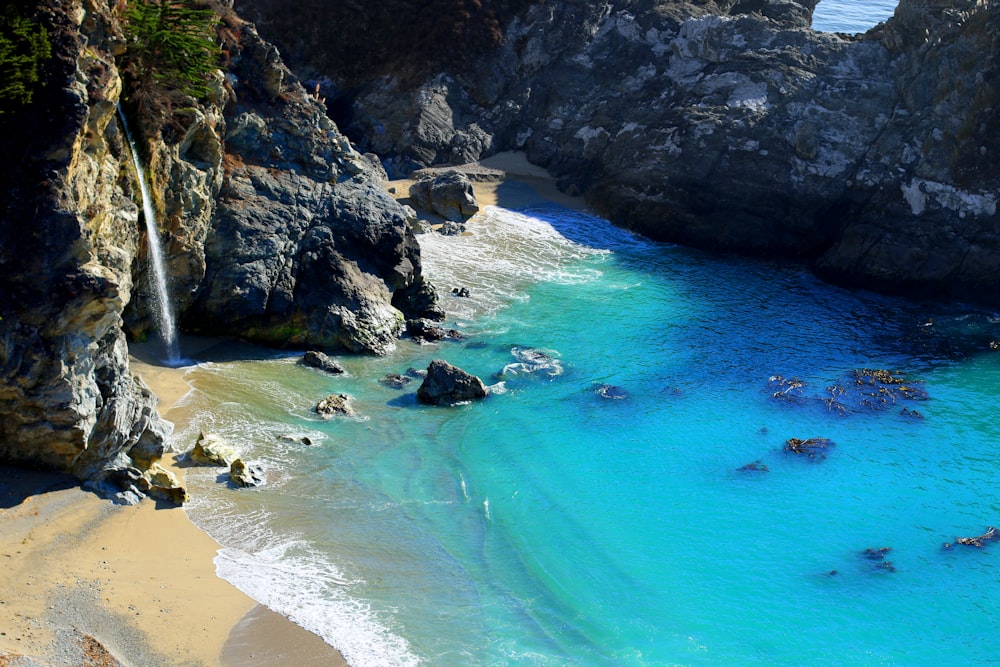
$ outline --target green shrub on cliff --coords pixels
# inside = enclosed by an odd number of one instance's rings
[[[133,0],[126,11],[125,26],[130,40],[127,54],[128,70],[139,90],[148,94],[152,92],[179,93],[197,98],[204,97],[208,91],[208,75],[219,66],[220,49],[216,42],[215,27],[219,19],[214,10],[195,0]]]
[[[0,116],[31,102],[33,94],[41,79],[42,68],[51,55],[51,46],[46,30],[32,19],[21,14],[13,4],[6,4],[0,12]]]

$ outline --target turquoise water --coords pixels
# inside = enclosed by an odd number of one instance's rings
[[[813,28],[820,31],[853,33],[864,32],[892,16],[898,4],[898,0],[820,0],[814,11],[813,18]]]
[[[177,448],[190,447],[199,429],[222,433],[265,470],[267,485],[251,490],[227,489],[210,469],[190,469],[191,517],[223,544],[218,571],[254,597],[323,636],[355,665],[925,665],[994,662],[1000,629],[1000,546],[941,548],[956,537],[978,535],[1000,520],[1000,441],[993,417],[1000,393],[1000,355],[988,346],[1000,333],[996,316],[972,309],[923,305],[822,284],[798,265],[720,257],[634,238],[596,218],[555,208],[514,213],[491,207],[466,237],[421,236],[426,272],[444,293],[468,285],[472,298],[443,297],[452,325],[467,338],[425,347],[404,340],[388,358],[341,357],[349,377],[328,376],[296,364],[296,355],[237,348],[188,370],[192,424],[174,436]],[[399,391],[378,382],[383,376],[425,366],[440,357],[482,377],[494,390],[483,402],[449,408],[420,407],[414,399],[418,381]],[[892,369],[927,399],[893,396],[877,409],[863,408],[850,393],[839,398],[846,411],[828,410],[829,385],[850,385],[853,370]],[[350,394],[358,415],[322,422],[310,408],[331,392]],[[782,451],[787,438],[833,440],[824,460],[811,461]],[[887,547],[894,571],[862,557],[864,549]],[[779,399],[776,375],[806,383]],[[769,472],[738,471],[755,460]],[[312,446],[282,439],[308,437]]]

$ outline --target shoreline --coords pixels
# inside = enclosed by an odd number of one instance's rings
[[[318,636],[260,604],[216,574],[215,559],[221,546],[189,519],[183,508],[166,506],[148,498],[134,506],[117,506],[80,487],[78,481],[66,475],[0,467],[0,562],[7,566],[0,569],[0,664],[88,664],[161,666],[178,665],[219,665],[223,667],[268,667],[280,665],[349,667],[342,655]],[[472,180],[479,206],[526,207],[552,203],[585,211],[583,200],[560,193],[547,172],[527,162],[522,153],[506,153],[455,169],[491,172],[490,178]],[[159,362],[155,344],[130,345],[130,369],[160,398],[160,416],[182,424],[187,417],[184,399],[191,389],[185,379],[185,368],[172,368]],[[184,353],[195,358],[225,341],[209,338],[187,339]],[[167,453],[160,463],[183,480],[184,472],[177,464],[178,453]],[[403,191],[392,195],[401,200],[409,197],[406,180],[385,184]]]

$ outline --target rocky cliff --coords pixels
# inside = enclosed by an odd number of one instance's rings
[[[156,413],[156,397],[130,372],[125,330],[134,336],[155,335],[148,316],[146,243],[136,178],[115,109],[123,102],[148,173],[170,275],[170,294],[186,330],[281,345],[303,345],[377,353],[387,350],[402,330],[405,315],[419,316],[435,297],[421,277],[419,255],[403,209],[380,189],[381,168],[357,152],[327,116],[321,101],[306,91],[281,61],[276,50],[226,7],[216,5],[222,69],[210,74],[208,92],[201,100],[175,94],[155,99],[126,72],[130,35],[121,22],[124,4],[104,0],[40,2],[34,18],[47,29],[53,53],[44,70],[45,84],[32,104],[4,118],[0,250],[0,460],[66,470],[127,501],[156,488],[162,477],[157,465],[169,427]]]
[[[427,164],[469,161],[498,150],[519,149],[560,177],[563,187],[584,194],[596,210],[651,237],[709,248],[805,259],[829,280],[889,291],[1000,303],[1000,230],[997,218],[997,37],[1000,8],[975,0],[902,0],[893,19],[861,36],[826,34],[809,29],[815,0],[727,0],[711,1],[619,0],[597,3],[568,0],[526,6],[506,24],[498,46],[489,52],[462,53],[462,67],[443,67],[416,82],[403,64],[360,87],[345,82],[337,105],[348,133],[366,149],[383,156],[390,171],[402,173]],[[280,22],[270,23],[265,0],[239,0],[257,12],[281,43]],[[303,50],[303,68],[316,62]]]

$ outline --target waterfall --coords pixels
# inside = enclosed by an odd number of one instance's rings
[[[128,144],[140,189],[147,233],[149,262],[152,269],[151,278],[154,306],[152,310],[160,336],[164,345],[167,357],[165,361],[168,365],[179,365],[181,360],[177,338],[175,319],[167,288],[166,270],[154,206],[149,191],[149,187],[141,160],[127,123],[123,110],[119,104],[118,111]]]

